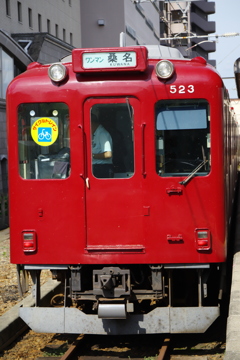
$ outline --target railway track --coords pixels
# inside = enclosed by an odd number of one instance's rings
[[[101,360],[105,359],[110,360],[127,360],[131,359],[138,360],[148,359],[161,360],[165,360],[169,359],[168,352],[170,345],[170,338],[154,337],[154,339],[150,341],[151,347],[151,351],[146,345],[146,340],[141,335],[139,340],[137,335],[131,339],[127,341],[121,337],[115,337],[112,339],[99,339],[99,337],[85,337],[80,335],[69,348],[61,357],[52,356],[37,357],[36,360],[58,359],[59,360]],[[146,354],[154,353],[154,356],[147,356]]]
[[[225,325],[223,320],[216,322],[215,326],[204,334],[188,335],[171,335],[171,341],[161,335],[149,335],[121,336],[97,336],[89,335],[83,336],[56,334],[38,334],[30,330],[4,351],[0,356],[2,360],[10,360],[14,359],[29,360],[106,360],[126,360],[219,360],[223,360],[225,348]]]
[[[224,356],[225,346],[224,328],[223,324],[219,322],[211,331],[206,334],[186,335],[172,335],[168,337],[163,337],[163,335],[151,335],[119,336],[80,336],[74,341],[65,353],[58,357],[50,357],[38,357],[34,360],[48,360],[52,359],[63,360],[136,360],[223,360]],[[52,345],[47,345],[45,350],[50,349]],[[59,345],[58,350],[61,349]]]

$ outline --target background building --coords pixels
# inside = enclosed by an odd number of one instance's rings
[[[81,31],[82,47],[115,47],[120,45],[120,34],[125,32],[125,42],[126,46],[130,45],[159,44],[160,38],[159,5],[152,2],[134,3],[130,0],[112,1],[114,0],[81,0]]]
[[[216,64],[216,60],[209,60],[208,53],[215,52],[216,48],[215,42],[208,39],[207,35],[214,33],[216,30],[215,21],[208,21],[208,16],[215,13],[215,2],[206,0],[201,1],[173,1],[166,3],[161,3],[161,38],[171,38],[171,40],[162,40],[161,43],[169,46],[173,46],[179,49],[185,57],[189,57],[202,56],[210,63],[215,66]],[[177,39],[180,37],[185,37],[185,39]]]
[[[50,1],[43,0],[39,1],[35,0],[0,0],[0,6],[1,10],[0,15],[0,27],[9,34],[20,33],[32,33],[43,32],[48,33],[76,47],[81,46],[80,27],[80,1],[76,0],[48,0]]]

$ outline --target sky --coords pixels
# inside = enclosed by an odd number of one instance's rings
[[[223,77],[234,77],[234,63],[240,56],[240,0],[215,0],[215,14],[209,16],[207,20],[216,22],[216,34],[220,35],[228,33],[239,33],[239,35],[234,37],[219,37],[216,43],[216,52],[210,54],[209,59],[216,59],[216,67],[222,78],[229,93],[231,99],[236,99],[239,97],[237,95],[235,79],[228,80]],[[211,41],[216,39],[210,38]]]

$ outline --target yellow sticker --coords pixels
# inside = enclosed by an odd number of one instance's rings
[[[53,119],[45,117],[44,117],[37,119],[33,124],[31,128],[31,135],[33,139],[38,145],[43,146],[48,146],[53,144],[56,140],[58,136],[58,127],[56,123]]]

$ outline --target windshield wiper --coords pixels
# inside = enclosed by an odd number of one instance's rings
[[[195,174],[208,162],[208,160],[204,160],[189,174],[183,181],[179,182],[179,184],[184,185],[186,185]]]

